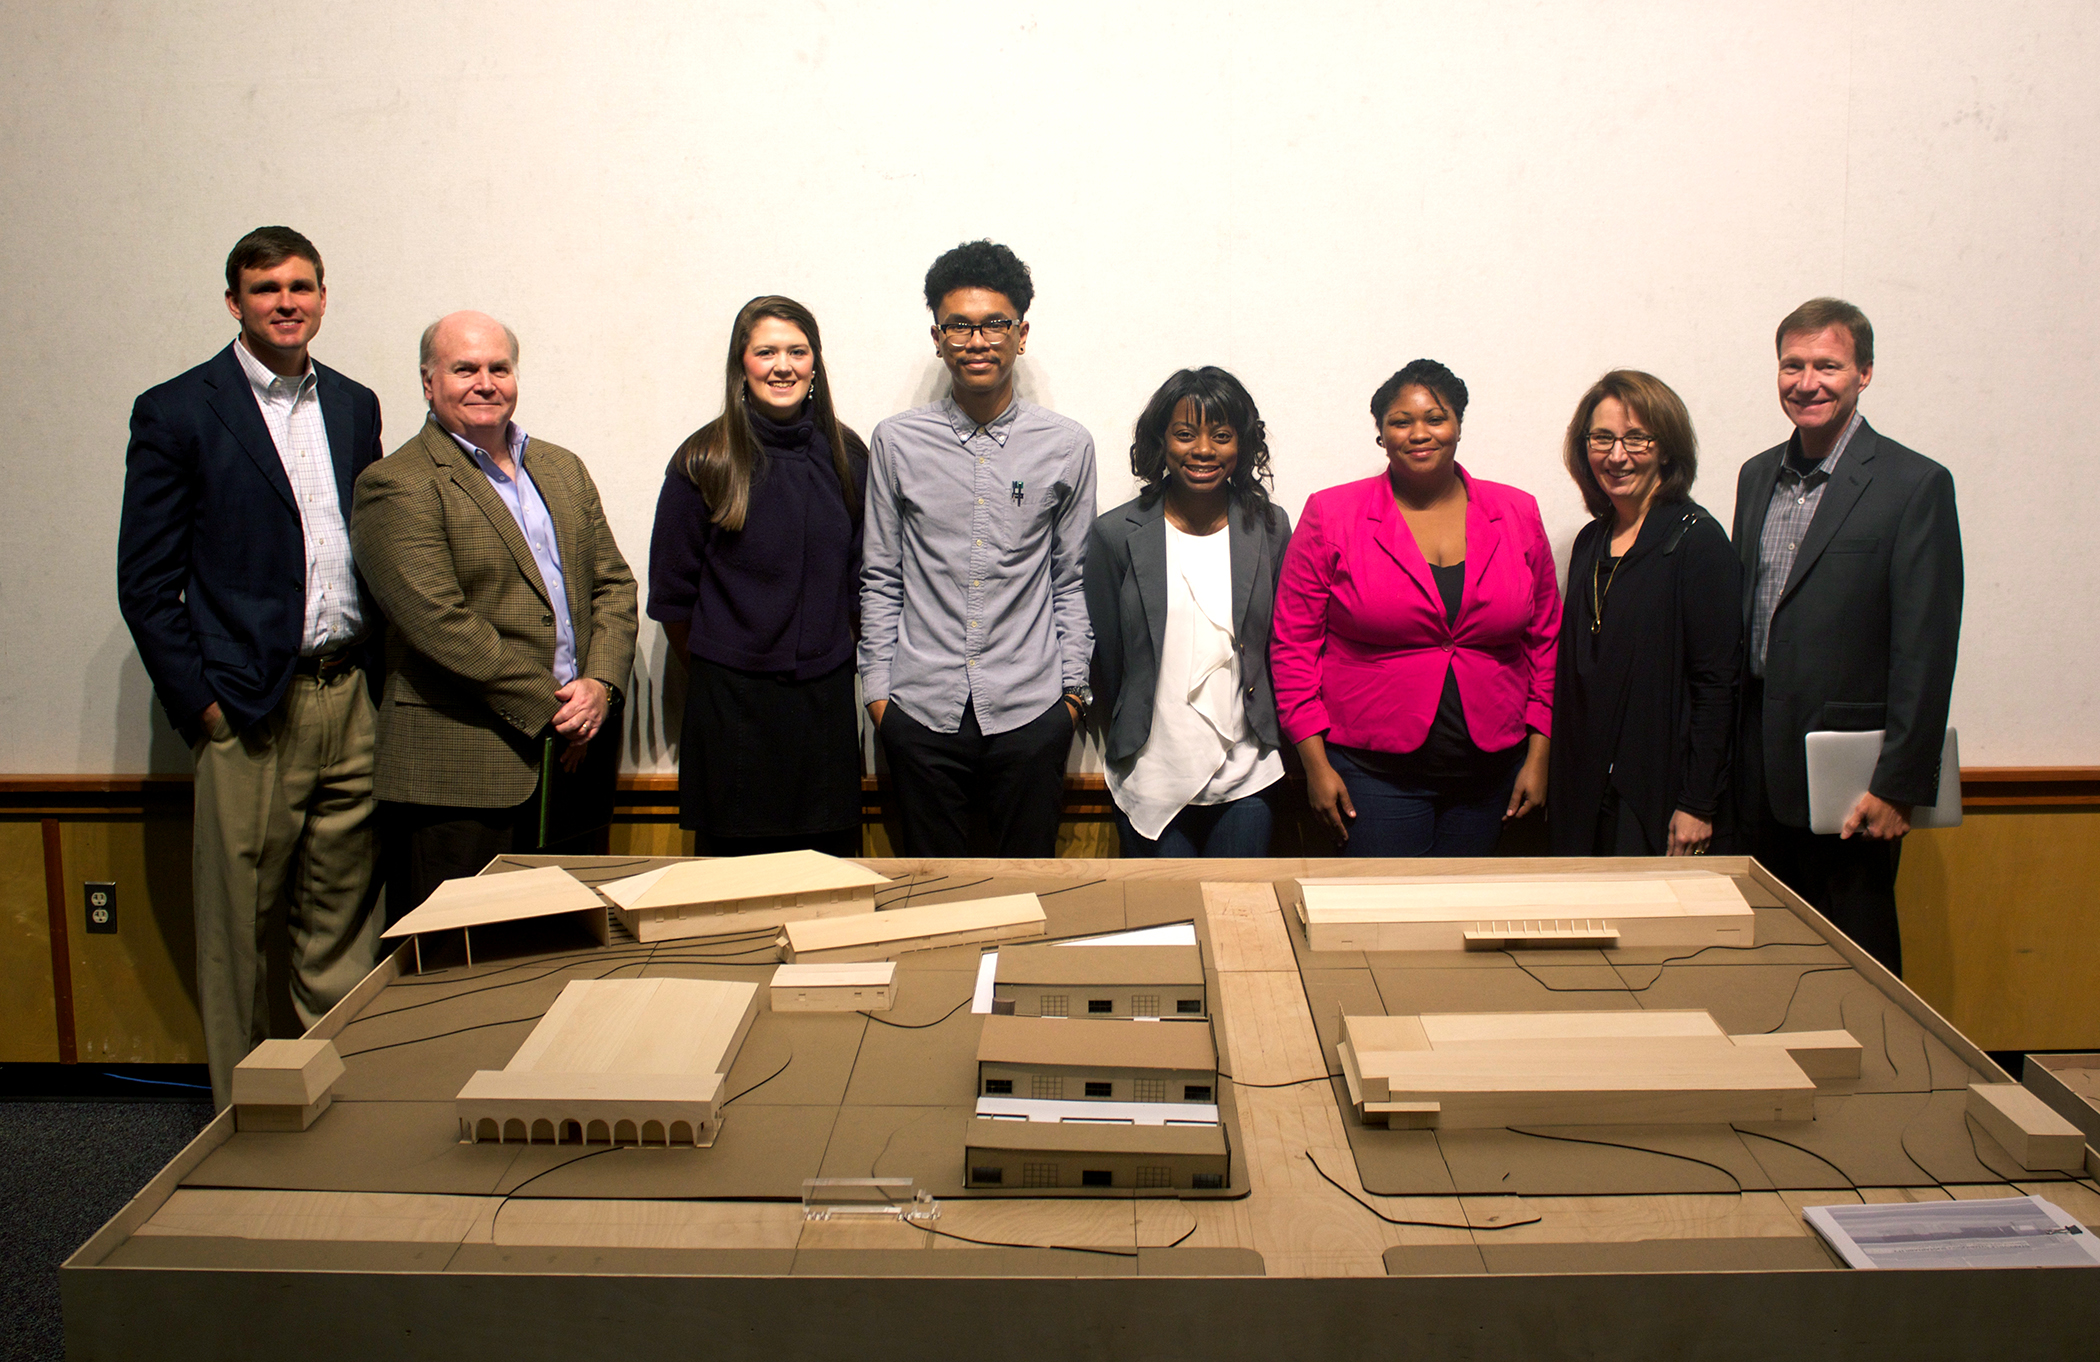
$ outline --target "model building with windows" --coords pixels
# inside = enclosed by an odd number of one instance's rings
[[[1053,1017],[986,1016],[978,1047],[979,1116],[1038,1121],[1127,1121],[1134,1124],[1216,1124],[1217,1056],[1209,1025],[1121,1023],[1082,1027]]]
[[[1196,945],[1038,945],[1001,948],[994,978],[992,1012],[1002,1015],[1093,1019],[1174,1018],[1205,1021],[1209,1015],[1200,951]]]
[[[1224,1190],[1229,1184],[1229,1146],[1224,1126],[1152,1126],[1082,1123],[1053,1124],[975,1119],[965,1154],[965,1184],[972,1189]]]
[[[709,1146],[719,1133],[725,1079],[759,1010],[759,986],[752,982],[664,978],[635,980],[579,980],[569,982],[503,1070],[478,1070],[456,1096],[456,1107],[462,1141],[632,1144]]]

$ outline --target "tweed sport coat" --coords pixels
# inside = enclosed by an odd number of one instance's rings
[[[556,627],[541,575],[517,522],[473,459],[432,419],[415,436],[359,477],[350,528],[356,562],[389,620],[386,681],[378,718],[376,795],[383,800],[432,805],[493,808],[515,806],[533,794],[539,777],[539,741],[559,706],[552,672]],[[575,638],[577,674],[619,689],[628,684],[637,630],[637,586],[605,520],[597,490],[580,458],[562,447],[531,439],[523,460],[554,522]],[[618,741],[610,731],[595,741]]]

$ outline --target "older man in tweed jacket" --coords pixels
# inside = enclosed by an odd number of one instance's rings
[[[376,792],[387,811],[390,913],[396,917],[422,901],[443,879],[472,874],[494,856],[534,846],[542,746],[551,737],[571,770],[592,742],[618,742],[618,732],[600,732],[631,668],[637,628],[636,584],[606,522],[596,488],[580,459],[566,449],[526,436],[511,419],[517,400],[517,341],[510,329],[480,313],[457,313],[435,322],[424,334],[420,367],[430,417],[417,435],[357,479],[350,531],[357,564],[389,620],[386,682],[378,719]]]

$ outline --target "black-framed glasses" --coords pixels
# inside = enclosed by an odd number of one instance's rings
[[[1598,430],[1590,432],[1587,438],[1588,448],[1592,454],[1605,455],[1610,453],[1615,444],[1622,444],[1629,455],[1642,455],[1653,449],[1657,442],[1654,436],[1640,432],[1629,432],[1622,436]]]
[[[995,318],[979,322],[953,320],[941,323],[939,328],[947,344],[959,346],[967,344],[973,333],[981,334],[989,343],[996,345],[1002,342],[1022,324],[1018,319],[1006,318]]]

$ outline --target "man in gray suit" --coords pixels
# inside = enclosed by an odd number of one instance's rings
[[[1873,331],[1865,315],[1849,302],[1819,297],[1794,310],[1777,328],[1779,398],[1796,431],[1788,441],[1749,460],[1739,478],[1732,536],[1744,567],[1747,667],[1737,779],[1743,834],[1750,852],[1874,956],[1900,974],[1901,950],[1894,893],[1898,857],[1913,805],[1935,802],[1960,626],[1964,569],[1953,483],[1947,469],[1874,431],[1856,409],[1873,373]],[[1811,834],[1804,739],[1810,730],[1886,730],[1870,786],[1835,835]]]

